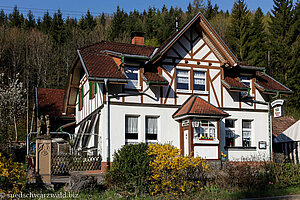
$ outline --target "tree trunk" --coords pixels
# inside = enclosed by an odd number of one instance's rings
[[[15,134],[15,141],[19,140],[18,139],[18,136],[17,127],[15,115],[14,116],[14,120]]]

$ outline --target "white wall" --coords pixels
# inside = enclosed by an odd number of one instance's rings
[[[225,119],[222,120],[221,125],[221,151],[228,155],[228,159],[232,161],[239,160],[243,158],[248,159],[264,159],[269,160],[269,149],[270,147],[268,123],[268,112],[260,112],[238,111],[230,111],[224,110],[231,116],[227,119],[235,119],[235,133],[239,136],[235,140],[235,147],[242,147],[242,120],[253,120],[251,124],[252,125],[251,142],[251,147],[256,147],[255,151],[252,149],[232,148],[224,149],[225,143]],[[267,145],[267,149],[259,149],[259,144],[258,146],[259,141],[266,141]]]
[[[158,116],[158,143],[170,143],[178,148],[180,147],[179,140],[180,135],[179,123],[172,118],[172,114],[176,111],[176,108],[147,107],[136,106],[116,105],[110,105],[110,117],[111,121],[110,128],[110,134],[111,140],[110,144],[111,148],[111,155],[125,144],[125,115],[139,115],[138,122],[139,134],[139,138],[138,142],[145,142],[145,120],[146,116]],[[107,104],[105,104],[104,110],[101,121],[103,126],[101,126],[101,132],[103,135],[103,149],[102,151],[103,161],[106,161],[107,153],[106,147],[107,141],[106,142],[107,132]]]

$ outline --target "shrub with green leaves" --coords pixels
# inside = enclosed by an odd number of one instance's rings
[[[144,142],[139,144],[132,145],[124,145],[121,149],[114,153],[114,159],[112,168],[106,175],[106,181],[109,187],[113,187],[116,189],[130,191],[128,192],[142,193],[147,191],[147,178],[151,170],[149,164],[149,157],[147,153],[148,147]]]

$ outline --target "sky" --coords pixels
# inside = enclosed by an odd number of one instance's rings
[[[174,7],[181,7],[185,12],[189,2],[193,3],[193,0],[188,1],[180,0],[0,0],[0,10],[3,9],[6,13],[10,13],[15,5],[17,5],[19,9],[23,14],[27,15],[29,8],[32,11],[35,17],[42,16],[48,9],[50,14],[56,10],[60,9],[65,17],[67,16],[81,18],[79,17],[83,15],[89,10],[94,16],[98,14],[103,12],[108,14],[112,14],[115,12],[118,5],[127,12],[133,11],[135,9],[141,11],[146,10],[150,7],[153,7],[161,9],[164,4],[165,4],[167,8]],[[271,10],[273,6],[273,0],[245,0],[247,5],[250,10],[255,10],[259,7],[261,7],[264,13],[265,13]],[[231,11],[234,1],[235,0],[211,0],[213,5],[216,3],[219,7],[221,9],[225,11],[227,10]]]

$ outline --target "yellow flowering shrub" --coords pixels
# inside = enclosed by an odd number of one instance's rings
[[[0,193],[7,193],[5,194],[12,193],[18,193],[24,188],[26,179],[26,173],[24,168],[22,164],[17,162],[13,162],[12,159],[8,159],[5,157],[0,153]]]
[[[168,144],[163,145],[159,144],[149,144],[148,154],[150,157],[151,176],[149,177],[150,187],[150,194],[167,193],[171,193],[175,195],[181,194],[185,192],[191,192],[197,190],[202,190],[205,183],[205,173],[209,168],[207,161],[199,157],[188,156],[184,156],[180,155],[180,150],[173,146]]]

